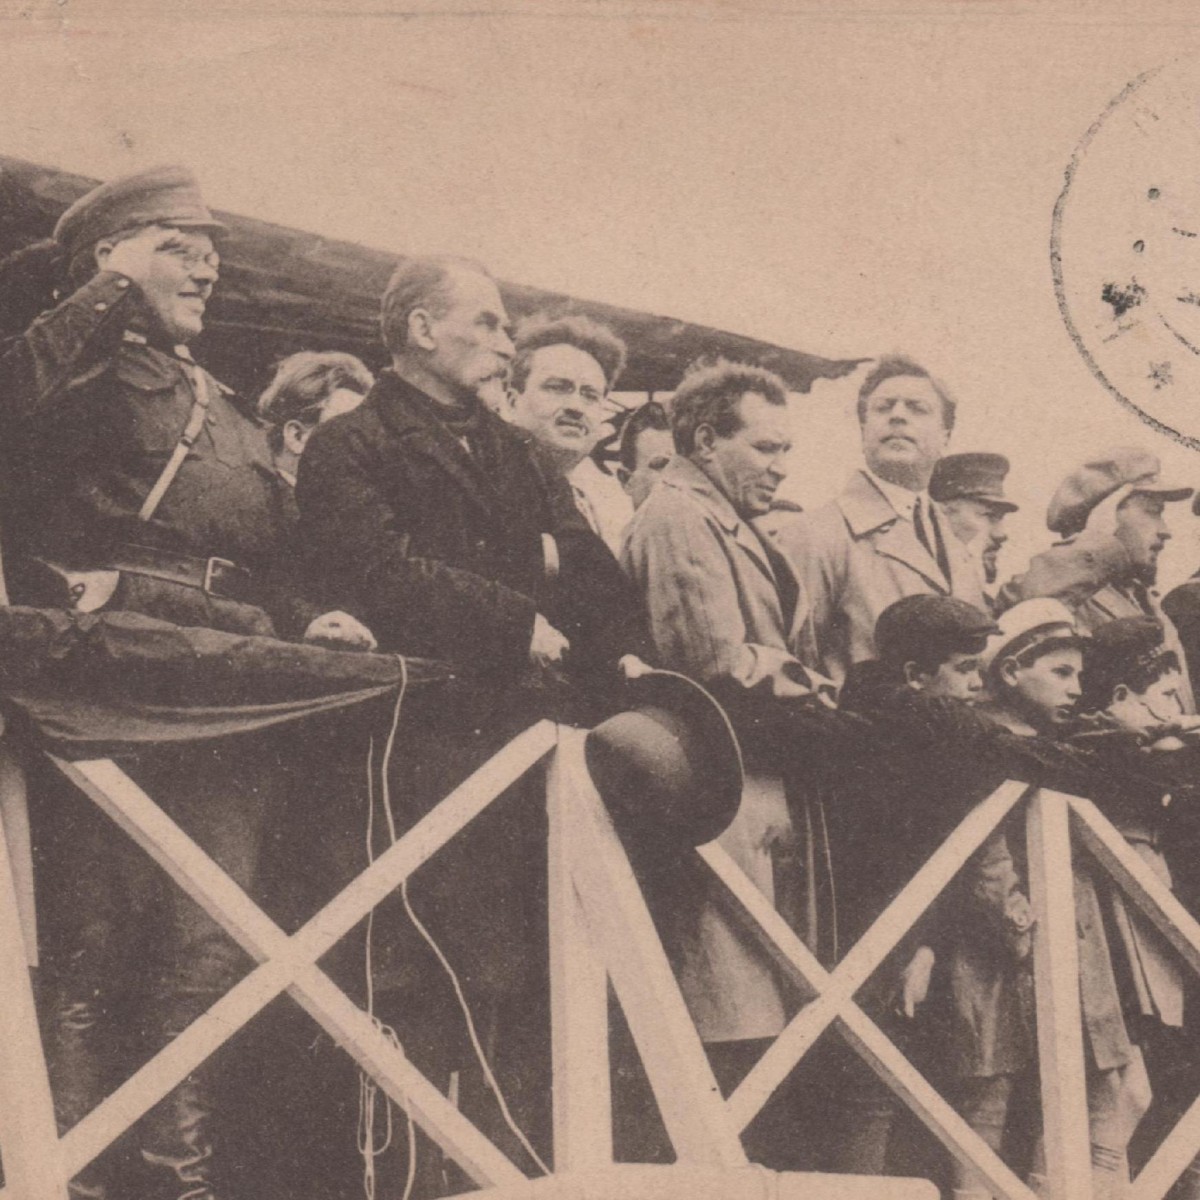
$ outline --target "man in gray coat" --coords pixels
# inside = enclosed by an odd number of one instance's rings
[[[818,910],[828,893],[823,823],[802,797],[785,796],[778,751],[795,740],[784,733],[827,710],[814,698],[821,681],[790,650],[806,610],[794,576],[752,522],[766,511],[785,472],[790,440],[785,383],[761,368],[723,362],[688,373],[674,397],[670,413],[676,453],[631,522],[622,561],[646,605],[654,650],[663,666],[691,675],[726,703],[746,753],[746,783],[741,808],[719,843],[815,949],[819,942]],[[735,1082],[785,1024],[791,1000],[769,958],[734,924],[712,897],[702,897],[698,906],[675,920],[668,941],[685,998],[723,1087]]]
[[[775,542],[801,579],[812,608],[803,654],[840,685],[851,665],[874,657],[874,629],[880,613],[903,596],[921,594],[951,595],[983,608],[982,574],[967,549],[952,533],[945,513],[927,491],[933,469],[945,449],[955,422],[956,402],[925,368],[903,357],[882,358],[863,381],[857,403],[865,463],[834,501],[814,511],[778,519]]]

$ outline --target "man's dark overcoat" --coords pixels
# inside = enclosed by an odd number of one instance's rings
[[[566,673],[588,688],[615,679],[618,656],[641,647],[639,609],[613,556],[582,519],[563,480],[536,467],[525,436],[480,406],[459,438],[444,421],[435,401],[386,370],[361,407],[318,428],[301,459],[296,494],[313,582],[330,604],[354,613],[372,629],[383,651],[443,660],[459,669],[456,681],[406,699],[390,773],[398,827],[404,829],[523,727],[542,715],[560,713],[550,692],[530,681],[529,652],[535,614],[540,613],[571,640]],[[529,892],[545,850],[537,788],[510,796],[479,818],[419,875],[413,901],[472,992],[478,996],[514,995],[525,986],[530,961],[544,942],[539,906]],[[405,915],[397,912],[376,958],[381,985],[424,986],[441,975],[441,967],[406,934]],[[340,813],[339,842],[351,852],[341,871],[361,868],[362,822]]]
[[[390,371],[385,371],[362,406],[316,430],[301,462],[296,495],[315,582],[368,624],[385,650],[448,661],[472,672],[511,681],[527,664],[535,613],[540,612],[571,641],[572,669],[608,667],[626,650],[637,648],[640,619],[633,594],[612,557],[579,514],[565,482],[540,468],[529,454],[529,438],[480,406],[463,443],[439,417],[437,403]]]

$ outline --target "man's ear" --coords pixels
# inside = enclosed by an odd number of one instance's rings
[[[711,457],[716,438],[716,432],[710,424],[702,424],[697,427],[694,437],[695,450],[703,460]]]
[[[618,464],[615,471],[616,477],[623,487],[626,487],[633,473],[623,464]]]
[[[927,673],[923,672],[915,661],[904,662],[903,673],[906,685],[915,690],[922,690],[928,677]]]
[[[296,419],[286,421],[282,428],[282,438],[285,449],[298,456],[302,454],[306,444],[315,426],[309,426]]]
[[[93,249],[93,254],[97,268],[103,270],[113,250],[115,243],[110,240],[104,239],[96,243]]]
[[[1114,688],[1109,703],[1123,703],[1128,700],[1131,694],[1131,690],[1127,684],[1123,683],[1119,683]]]
[[[422,308],[416,308],[409,313],[408,320],[407,340],[409,344],[431,352],[436,348],[436,339],[432,332],[433,319],[429,311]]]
[[[1002,681],[1007,685],[1011,687],[1015,687],[1017,682],[1017,672],[1019,669],[1019,665],[1016,659],[1010,657],[1005,659],[999,664],[998,673]]]

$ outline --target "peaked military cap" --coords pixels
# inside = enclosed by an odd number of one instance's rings
[[[1123,486],[1129,485],[1130,492],[1159,495],[1166,500],[1185,500],[1193,494],[1194,488],[1180,481],[1161,479],[1161,464],[1156,455],[1136,447],[1116,447],[1081,465],[1066,478],[1052,497],[1047,514],[1047,526],[1052,531],[1068,536],[1081,532],[1085,527],[1091,510]]]
[[[984,501],[997,509],[1007,512],[1017,511],[1019,506],[1007,498],[1004,492],[1004,483],[1010,468],[1009,459],[997,453],[974,452],[948,455],[940,459],[934,467],[928,487],[929,495],[937,502],[966,498]]]
[[[218,231],[225,227],[213,217],[202,198],[197,180],[189,170],[181,166],[161,166],[101,184],[75,201],[59,218],[53,235],[71,257],[113,234],[153,224]]]

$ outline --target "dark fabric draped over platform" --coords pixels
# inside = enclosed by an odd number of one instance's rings
[[[0,696],[12,716],[14,709],[29,718],[35,737],[52,752],[73,759],[117,755],[156,744],[189,742],[250,732],[396,696],[402,683],[416,693],[453,678],[450,669],[440,664],[388,655],[347,652],[175,625],[127,612],[80,615],[58,610],[0,607]]]

